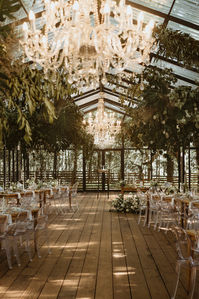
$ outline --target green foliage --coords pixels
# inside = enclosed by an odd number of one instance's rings
[[[27,120],[24,127],[19,131],[16,125],[17,119],[17,114],[13,111],[9,111],[7,116],[8,120],[9,129],[6,133],[4,137],[6,144],[7,148],[11,149],[15,147],[20,142],[24,151],[31,149],[35,149],[37,150],[41,148],[46,150],[50,152],[56,152],[67,149],[72,145],[75,145],[76,148],[83,146],[87,147],[87,152],[89,147],[92,147],[92,141],[88,134],[84,130],[82,122],[83,121],[83,117],[79,109],[71,98],[66,98],[62,103],[62,107],[61,112],[57,113],[56,117],[52,123],[49,123],[49,119],[46,117],[45,112],[46,108],[45,106],[45,102],[38,103],[31,115],[28,110],[26,114]],[[30,130],[31,127],[31,140],[28,144],[24,142],[24,136],[30,133],[25,130]]]
[[[124,131],[131,141],[133,145],[139,148],[146,146],[153,150],[164,149],[174,154],[180,146],[188,146],[190,142],[199,137],[199,88],[194,90],[188,86],[182,86],[171,89],[171,86],[176,80],[171,71],[167,69],[163,70],[159,69],[156,67],[147,67],[142,75],[145,82],[145,87],[142,93],[142,99],[136,108],[126,108],[129,117],[124,124]]]
[[[10,41],[12,34],[12,29],[10,25],[5,25],[7,26],[0,26],[0,147],[3,146],[3,130],[8,128],[7,127],[7,115],[6,111],[7,103],[7,97],[6,92],[9,90],[8,81],[10,73],[11,65],[11,59],[9,51],[10,49]],[[4,22],[6,18],[12,19],[14,18],[13,14],[19,10],[21,6],[21,4],[19,0],[0,0],[0,22]]]
[[[158,47],[158,54],[164,57],[176,60],[181,63],[188,67],[193,66],[198,69],[199,69],[199,41],[194,39],[188,34],[180,32],[179,30],[175,31],[171,29],[167,28],[166,29],[163,25],[159,25],[161,26],[155,28],[154,35],[156,39]]]
[[[124,197],[122,194],[120,194],[114,199],[113,199],[111,204],[114,209],[118,212],[127,213],[133,213],[137,214],[139,213],[140,201],[137,195],[132,195],[134,194],[130,193],[128,195]]]
[[[15,19],[14,18],[13,14],[18,11],[21,7],[21,4],[19,0],[0,0],[0,22],[3,22],[7,19],[5,18],[13,19]]]

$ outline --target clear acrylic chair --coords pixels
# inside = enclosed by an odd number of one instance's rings
[[[177,274],[177,278],[175,287],[173,295],[171,298],[171,299],[175,299],[176,297],[178,287],[180,278],[181,270],[182,266],[190,266],[190,256],[187,255],[188,241],[188,237],[186,231],[182,228],[178,226],[174,226],[172,229],[172,231],[175,237],[176,249],[177,253],[176,270]]]
[[[140,192],[136,194],[139,198],[139,204],[140,202],[139,209],[139,213],[138,224],[140,224],[142,217],[144,220],[144,224],[143,224],[145,227],[147,220],[147,211],[148,207],[147,206],[147,202],[148,198],[146,197],[149,196],[145,193]]]
[[[77,194],[78,186],[79,183],[77,182],[71,187],[69,197],[69,204],[70,208],[74,209],[76,207],[77,210],[79,208],[78,203],[78,198]],[[75,199],[75,203],[74,204],[73,199]]]
[[[62,206],[62,210],[64,214],[65,213],[68,212],[68,208],[69,202],[68,204],[69,198],[69,186],[62,186],[61,189],[60,204]]]
[[[196,203],[196,201],[191,201],[189,204],[189,210],[186,221],[186,228],[188,229],[192,229],[199,230],[199,209],[198,205],[196,206],[194,206],[194,203]],[[198,201],[197,202],[198,204]]]
[[[20,212],[19,212],[15,220],[14,226],[12,230],[10,231],[9,235],[13,237],[15,244],[17,244],[19,243],[21,247],[22,247],[25,242],[25,249],[28,254],[29,260],[30,261],[32,261],[31,246],[30,247],[31,236],[34,235],[34,221],[30,219],[28,219],[28,212],[26,211],[22,211]]]
[[[162,230],[166,233],[168,232],[170,227],[178,224],[178,212],[175,207],[174,200],[175,200],[174,197],[170,200],[168,201],[166,197],[162,196],[162,199],[160,203],[160,210],[158,214],[158,231]]]
[[[51,189],[53,190],[53,195],[52,199],[53,205],[55,212],[57,215],[62,214],[63,214],[63,210],[61,198],[61,188],[55,188]]]
[[[196,280],[196,274],[197,270],[199,270],[199,230],[195,231],[195,239],[193,243],[192,238],[190,241],[192,245],[191,248],[192,253],[193,253],[191,257],[190,258],[191,276],[190,281],[190,289],[189,298],[192,299],[194,295],[195,286]]]
[[[10,240],[8,235],[7,234],[8,225],[7,220],[7,216],[5,215],[1,215],[0,218],[0,236],[1,248],[4,249],[5,249],[6,253],[7,260],[9,269],[12,269],[11,254],[11,240]]]
[[[170,298],[175,299],[176,296],[179,283],[181,271],[182,266],[186,266],[190,272],[190,281],[188,298],[191,299],[193,298],[195,286],[196,278],[196,271],[199,270],[199,234],[196,233],[195,238],[195,242],[193,242],[192,237],[188,236],[187,231],[182,228],[178,226],[172,228],[172,230],[175,236],[176,240],[176,247],[178,256],[177,260],[176,265],[177,278],[173,296]],[[191,251],[190,253],[188,252],[189,242],[194,245],[191,246]],[[192,251],[192,256],[191,254]]]
[[[37,254],[39,258],[41,258],[40,249],[39,239],[39,235],[42,231],[43,232],[43,236],[45,236],[46,242],[48,249],[48,253],[50,253],[49,239],[48,222],[48,218],[49,208],[48,206],[44,206],[40,209],[36,222],[35,232],[36,236],[36,242]]]
[[[149,215],[148,226],[149,228],[152,223],[154,226],[154,231],[157,228],[159,212],[160,212],[160,206],[161,198],[159,194],[153,194],[149,193]]]

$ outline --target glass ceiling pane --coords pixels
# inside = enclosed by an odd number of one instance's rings
[[[142,1],[138,0],[134,0],[129,2],[132,2],[148,7],[156,10],[167,14],[169,11],[172,4],[173,0],[140,0]]]
[[[33,5],[32,10],[35,12],[33,13],[37,13],[40,12],[44,10],[44,5],[42,0],[37,0],[35,4]]]
[[[144,11],[143,14],[144,12],[144,22],[147,23],[152,19],[156,22],[154,23],[161,24],[164,22],[164,18],[160,17]],[[142,10],[137,9],[133,7],[133,17],[136,21],[137,19],[139,14]]]
[[[175,30],[179,30],[185,33],[190,34],[190,36],[197,40],[199,40],[199,31],[183,25],[179,24],[175,22],[169,21],[169,22],[167,27],[172,29]]]
[[[30,10],[33,4],[34,0],[21,0],[22,4],[23,3],[27,10],[28,12]]]
[[[171,15],[179,18],[190,22],[195,24],[199,25],[199,1],[197,0],[176,0],[172,10]]]
[[[161,60],[155,61],[153,59],[151,64],[157,66],[161,68],[168,68],[172,69],[175,74],[179,75],[192,80],[195,81],[199,79],[199,74],[190,70],[188,70],[178,66],[172,64]]]

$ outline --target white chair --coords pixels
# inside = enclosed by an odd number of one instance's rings
[[[148,199],[148,195],[145,193],[139,192],[141,193],[137,193],[137,195],[139,199],[139,213],[138,224],[140,224],[142,217],[144,220],[144,224],[143,224],[145,227],[147,220],[147,215],[148,211],[146,210],[148,210],[147,203]]]
[[[48,222],[48,213],[49,211],[47,206],[40,208],[40,210],[38,216],[36,220],[35,232],[36,236],[36,244],[37,254],[39,258],[41,258],[40,249],[39,239],[39,235],[42,231],[43,232],[43,236],[45,236],[46,243],[48,247],[48,253],[50,253],[49,239]]]
[[[149,193],[149,215],[148,226],[149,228],[152,223],[154,226],[154,231],[157,228],[159,212],[160,212],[160,206],[161,198],[159,194],[157,194]]]
[[[0,236],[1,248],[4,249],[5,249],[6,253],[7,260],[9,269],[12,269],[11,254],[11,241],[8,235],[7,234],[8,225],[7,220],[7,216],[5,215],[1,215],[0,218]],[[16,249],[15,251],[15,256],[16,254]]]
[[[164,230],[166,234],[168,232],[170,227],[174,225],[178,225],[179,219],[178,211],[176,211],[174,199],[174,197],[169,199],[168,200],[166,196],[162,196],[159,207],[160,207],[158,214],[157,218],[158,217],[157,221],[158,227],[158,231],[163,230]]]
[[[17,244],[19,239],[21,247],[25,241],[25,250],[27,251],[29,259],[29,261],[32,261],[31,246],[30,247],[31,236],[34,236],[34,222],[33,220],[28,218],[29,211],[22,211],[18,213],[18,214],[15,221],[15,226],[13,231],[13,235],[12,236]]]
[[[69,207],[73,209],[74,210],[76,206],[76,210],[77,209],[79,208],[78,203],[78,195],[77,197],[78,184],[80,183],[76,182],[70,189],[69,194]],[[73,199],[75,199],[75,203],[74,204]]]
[[[173,295],[170,299],[175,299],[176,297],[179,282],[180,278],[181,270],[182,266],[186,266],[189,270],[191,272],[190,283],[189,295],[188,298],[191,299],[193,298],[195,286],[196,276],[196,272],[199,268],[199,260],[197,256],[197,258],[193,258],[193,256],[188,255],[188,249],[187,251],[188,246],[189,238],[186,231],[180,227],[177,226],[172,229],[176,239],[176,246],[178,257],[177,256],[176,266],[177,278],[175,287]],[[197,238],[196,236],[196,241],[194,246],[192,247],[192,251],[195,251],[195,253],[199,254],[199,234]]]

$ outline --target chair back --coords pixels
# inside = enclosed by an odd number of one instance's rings
[[[174,226],[172,229],[172,231],[174,234],[176,242],[176,248],[179,260],[188,260],[189,258],[188,253],[187,255],[188,241],[188,236],[185,230],[182,228],[178,226]]]
[[[0,218],[0,233],[2,234],[6,231],[7,221],[7,216],[5,215],[1,215]]]

